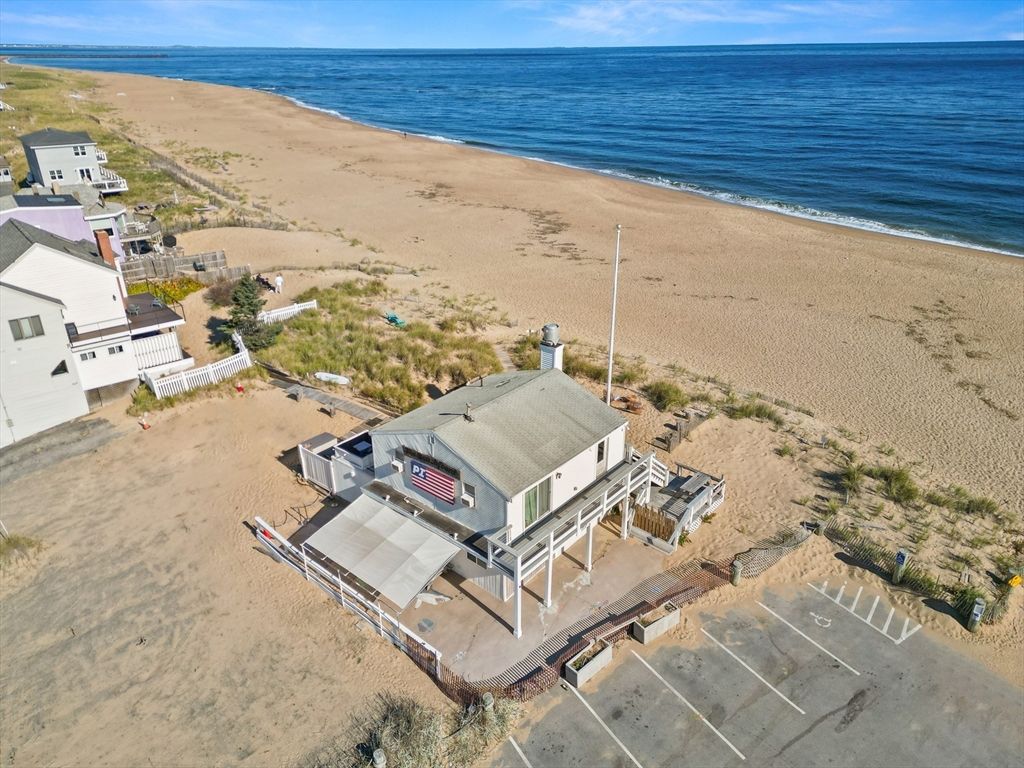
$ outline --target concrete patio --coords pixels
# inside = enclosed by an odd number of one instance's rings
[[[639,582],[662,571],[666,558],[661,552],[632,538],[622,542],[616,520],[606,520],[595,529],[593,570],[587,574],[583,567],[586,543],[582,539],[555,561],[551,607],[546,609],[543,602],[545,581],[543,569],[524,586],[522,636],[519,640],[512,635],[513,601],[503,602],[471,582],[453,573],[445,574],[434,582],[433,589],[454,599],[438,605],[414,603],[399,616],[402,623],[443,653],[442,661],[456,673],[471,681],[483,680],[497,675],[520,661],[552,635],[589,616],[625,594]]]

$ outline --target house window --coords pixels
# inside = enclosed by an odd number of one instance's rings
[[[19,319],[13,319],[9,321],[10,327],[15,341],[45,335],[42,326],[40,316],[32,316]]]
[[[93,181],[91,168],[78,168],[77,171],[80,181],[85,182],[89,182]]]
[[[51,181],[60,181],[64,179],[62,170],[49,170],[49,177]]]
[[[86,156],[86,146],[73,146],[74,156]]]
[[[108,348],[108,354],[111,355],[119,354],[124,352],[123,345],[117,345],[112,347]]]
[[[80,359],[84,361],[90,360],[96,358],[96,351],[90,351],[86,352],[80,354]]]
[[[597,462],[600,466],[605,460],[605,455],[606,441],[603,441],[597,445]]]
[[[69,371],[66,360],[62,360],[55,369],[51,372],[51,376],[55,376],[69,373]]]
[[[524,497],[524,507],[525,527],[529,527],[550,513],[550,478],[546,478],[536,486],[525,492]]]

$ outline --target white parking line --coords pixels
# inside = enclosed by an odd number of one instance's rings
[[[509,738],[510,742],[527,768],[533,768],[531,764],[515,740],[511,735]]]
[[[806,712],[790,700],[783,694],[760,675],[729,649],[707,632],[705,629],[701,628],[702,632],[737,661],[781,698],[789,704],[801,714],[805,716]]]
[[[630,759],[637,768],[643,768],[641,765],[632,754],[612,731],[606,723],[602,720],[574,686],[568,685],[569,688],[584,705],[601,725],[604,729],[614,740]]]
[[[879,628],[871,622],[880,597],[876,596],[866,618],[858,614],[855,610],[863,588],[859,588],[856,596],[851,606],[842,605],[841,599],[845,590],[845,583],[839,590],[836,597],[832,597],[827,593],[828,583],[827,579],[820,587],[808,583],[811,588],[818,592],[831,601],[835,603],[855,617],[865,623],[873,629],[899,645],[921,628],[920,623],[911,628],[909,626],[909,619],[905,620],[904,627],[900,637],[896,638],[887,633],[895,613],[895,607],[891,608],[883,627]]]
[[[814,640],[762,603],[756,603],[773,615],[777,619],[785,624],[811,643],[824,653],[838,662],[855,674],[859,676],[860,673],[838,657],[826,649]]]
[[[635,650],[631,652],[678,698],[728,746],[744,761],[746,757],[709,721],[670,684],[666,681],[664,677],[659,673],[642,657]]]

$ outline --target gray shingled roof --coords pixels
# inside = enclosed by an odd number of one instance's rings
[[[97,143],[85,132],[70,132],[48,127],[42,130],[18,137],[24,146],[28,148],[55,146],[84,145],[93,145]]]
[[[10,219],[0,227],[0,273],[6,270],[35,243],[37,243],[96,265],[111,269],[115,269],[103,260],[96,244],[85,241],[74,242],[50,233],[15,219]]]
[[[558,369],[539,371],[506,372],[485,377],[481,385],[468,385],[377,428],[374,433],[432,432],[476,470],[509,498],[539,482],[573,457],[594,445],[625,423],[626,419]],[[465,418],[467,402],[471,406],[472,422]]]
[[[2,282],[0,282],[0,287],[22,293],[66,308],[66,306],[61,300],[30,290],[25,288]]]

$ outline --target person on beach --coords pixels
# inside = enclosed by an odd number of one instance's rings
[[[279,294],[282,293],[283,283],[283,276],[279,272],[275,278],[275,292]]]

